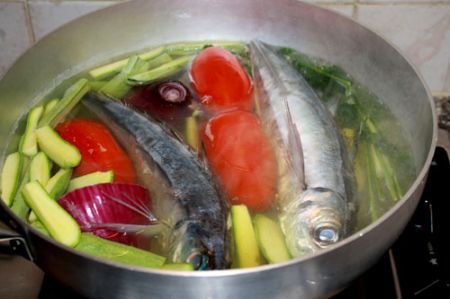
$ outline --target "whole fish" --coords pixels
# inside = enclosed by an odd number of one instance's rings
[[[343,151],[334,120],[313,90],[291,65],[267,45],[258,41],[252,41],[249,46],[253,67],[254,81],[259,112],[267,134],[272,138],[279,166],[279,178],[277,200],[279,208],[279,220],[285,236],[288,249],[294,257],[302,256],[335,243],[345,236],[350,216],[346,185],[347,168],[344,164]]]
[[[212,184],[212,180],[208,171],[200,162],[194,153],[156,121],[119,102],[92,94],[88,94],[83,100],[83,104],[110,128],[113,134],[125,149],[134,163],[141,183],[149,190],[152,198],[153,212],[160,222],[167,224],[172,229],[161,242],[164,249],[169,252],[168,257],[171,262],[191,262],[196,269],[221,269],[229,266],[229,249],[226,224],[227,216],[227,209],[226,205]]]

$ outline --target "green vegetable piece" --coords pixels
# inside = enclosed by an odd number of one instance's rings
[[[226,49],[234,53],[235,54],[239,55],[246,51],[247,50],[246,45],[245,43],[238,41],[219,41],[212,44],[217,47],[221,47]]]
[[[261,259],[254,229],[248,209],[245,205],[233,205],[231,209],[232,225],[233,236],[235,244],[235,252],[237,260],[237,266],[240,268],[253,267],[261,264]]]
[[[166,45],[166,52],[172,56],[180,56],[193,55],[199,52],[203,49],[211,46],[220,47],[227,49],[237,54],[239,54],[245,51],[246,47],[245,43],[238,41],[215,41],[213,42],[203,41],[201,42],[181,43],[177,43]]]
[[[19,151],[25,155],[32,156],[36,154],[38,150],[36,139],[35,131],[38,125],[38,123],[44,111],[44,107],[39,106],[34,108],[28,113],[26,128],[24,134],[21,139],[19,146]]]
[[[53,99],[49,101],[45,106],[43,116],[44,117],[48,115],[49,115],[49,114],[54,107],[58,104],[59,100],[60,99]]]
[[[257,214],[254,218],[255,231],[259,246],[264,257],[270,263],[275,263],[290,260],[290,255],[285,242],[285,238],[278,223],[266,216],[261,214]]]
[[[162,79],[177,73],[182,70],[187,63],[192,59],[192,56],[184,56],[173,60],[158,67],[142,73],[131,76],[128,79],[128,83],[131,85],[140,85],[152,82],[156,80]]]
[[[1,177],[1,196],[3,200],[7,206],[11,206],[13,200],[15,196],[19,186],[20,176],[22,171],[23,163],[24,159],[22,153],[16,152],[8,155],[3,166]]]
[[[42,185],[37,181],[33,181],[26,184],[23,189],[22,192],[27,203],[38,217],[51,236],[54,239],[68,246],[74,247],[78,244],[81,234],[80,228],[76,221],[52,198],[49,195]]]
[[[171,61],[172,61],[172,58],[166,53],[164,53],[160,55],[159,56],[148,61],[147,62],[145,71],[146,70],[153,69]]]
[[[113,171],[106,171],[104,172],[99,171],[75,178],[70,181],[69,186],[67,192],[70,192],[76,189],[88,186],[93,185],[104,183],[108,183],[113,182],[114,176]]]
[[[193,42],[189,43],[177,43],[166,45],[166,52],[172,56],[180,56],[193,55],[197,53],[209,45],[213,45],[211,43],[203,42]]]
[[[188,271],[193,271],[194,269],[192,264],[190,263],[169,263],[161,266],[160,269],[169,270]]]
[[[89,72],[89,74],[92,78],[97,80],[105,78],[118,72],[129,62],[129,57],[100,67],[94,69]],[[160,55],[164,52],[164,47],[159,47],[138,55],[139,58],[143,60],[149,60],[154,58]]]
[[[49,126],[45,126],[36,130],[36,134],[39,146],[41,149],[48,157],[62,168],[68,168],[77,166],[81,160],[81,155],[77,148],[72,145],[68,142],[61,138],[57,132]]]
[[[46,191],[48,192],[51,198],[57,200],[64,194],[68,187],[72,173],[72,169],[69,168],[65,169],[61,168],[54,176],[50,178],[45,186]],[[31,223],[37,221],[37,217],[35,213],[31,211],[28,218],[28,222]]]
[[[195,116],[191,116],[187,118],[186,119],[186,124],[185,131],[186,141],[194,150],[198,150],[200,146],[200,143],[198,131],[198,126],[197,121]]]
[[[30,174],[29,171],[29,163],[26,163],[24,175],[21,181],[18,189],[14,198],[11,208],[16,215],[25,220],[30,210],[30,208],[26,202],[23,196],[22,192],[23,188],[29,181]],[[25,165],[25,160],[24,163]]]
[[[129,246],[123,244],[110,241],[100,238],[89,233],[81,233],[81,239],[76,248],[82,252],[95,256],[116,262],[132,265],[153,268],[159,268],[165,263],[165,258],[148,251]]]
[[[119,99],[126,95],[131,88],[131,87],[127,82],[127,78],[131,75],[142,72],[147,70],[148,63],[141,59],[137,56],[132,56],[128,61],[127,65],[123,68],[121,72],[104,85],[100,90],[100,92],[108,95],[114,98]]]
[[[96,92],[99,92],[102,87],[109,81],[99,80],[93,80],[88,82],[92,90]]]
[[[51,177],[45,187],[46,190],[52,198],[59,199],[66,191],[69,185],[72,174],[72,169],[70,168],[62,168],[52,177]]]
[[[63,120],[66,116],[76,105],[81,99],[90,89],[87,79],[80,79],[65,91],[63,98],[54,106],[48,114],[43,117],[39,122],[38,127],[50,126],[54,126]]]
[[[30,163],[30,181],[38,180],[43,186],[45,186],[50,178],[52,165],[51,161],[48,159],[47,155],[43,152],[38,152],[32,159]]]

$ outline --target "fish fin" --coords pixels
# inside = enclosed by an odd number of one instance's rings
[[[288,131],[290,159],[291,167],[292,167],[303,190],[306,189],[305,179],[304,174],[304,160],[303,149],[301,139],[297,125],[294,123],[287,99],[286,97],[282,97],[285,105],[286,111],[286,117],[288,125]]]
[[[109,229],[117,232],[131,234],[144,234],[148,236],[153,236],[161,234],[168,227],[164,223],[150,224],[135,224],[113,223],[94,223],[89,225],[89,229]]]
[[[284,60],[284,58],[277,54],[270,45],[258,40],[252,40],[249,44],[250,52],[254,59],[259,59],[261,64],[264,66],[271,75],[279,89],[281,90],[281,100],[283,101],[285,109],[285,116],[288,127],[288,140],[289,138],[287,163],[293,170],[302,189],[306,188],[304,173],[304,160],[302,144],[298,128],[293,120],[287,97],[288,91],[276,68],[273,63],[272,58],[275,59]]]

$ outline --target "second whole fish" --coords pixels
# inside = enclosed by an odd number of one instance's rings
[[[119,142],[127,151],[134,163],[141,183],[149,189],[152,199],[153,211],[157,218],[170,226],[170,231],[163,239],[162,246],[168,253],[168,259],[175,263],[192,263],[195,269],[221,269],[229,266],[229,241],[227,235],[227,209],[226,205],[212,184],[212,180],[209,173],[194,154],[179,140],[168,132],[161,124],[147,116],[119,102],[93,94],[89,94],[83,100],[83,104],[109,127]]]
[[[295,257],[303,256],[336,243],[346,235],[351,214],[346,183],[347,168],[345,164],[343,149],[340,142],[336,126],[332,117],[313,90],[291,65],[266,44],[258,41],[252,41],[249,46],[253,67],[256,95],[262,122],[268,135],[272,138],[279,166],[278,201],[280,223],[286,238],[286,242],[291,255]]]

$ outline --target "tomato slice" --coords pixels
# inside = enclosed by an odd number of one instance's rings
[[[250,111],[253,105],[252,98],[252,83],[250,78],[245,69],[241,64],[237,57],[227,50],[219,47],[210,47],[201,51],[194,59],[190,72],[193,85],[200,97],[201,103],[213,113],[236,109],[246,110]]]
[[[262,129],[259,121],[251,112],[237,110],[224,113],[210,119],[200,134],[204,145],[207,158],[213,171],[218,177],[229,199],[232,204],[244,204],[253,211],[263,211],[269,206],[274,198],[277,178],[277,164],[273,149]]]
[[[81,163],[74,170],[74,175],[79,176],[97,171],[102,171],[113,170],[114,174],[114,181],[119,182],[125,182],[132,183],[136,181],[136,175],[131,161],[125,152],[116,141],[108,129],[103,124],[87,119],[72,119],[58,125],[56,129],[60,136],[73,145],[78,148],[82,156]]]

